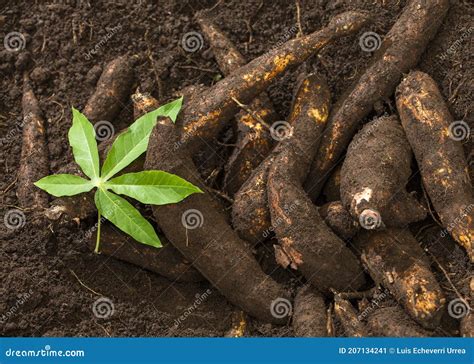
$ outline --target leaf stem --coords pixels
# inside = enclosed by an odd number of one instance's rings
[[[101,214],[99,210],[98,212],[98,218],[97,229],[97,233],[96,244],[94,252],[97,254],[100,254],[99,248],[100,246],[100,242],[101,224]]]

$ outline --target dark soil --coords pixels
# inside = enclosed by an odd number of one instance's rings
[[[0,169],[0,217],[18,207],[15,186],[21,148],[21,121],[22,72],[28,71],[47,122],[50,168],[53,174],[72,159],[67,140],[70,106],[82,109],[95,88],[95,84],[105,63],[122,54],[136,55],[136,86],[162,100],[170,99],[175,91],[199,83],[210,85],[221,76],[207,44],[193,54],[185,51],[179,46],[184,33],[199,30],[192,17],[199,10],[213,7],[213,19],[229,36],[248,60],[253,59],[283,40],[295,36],[296,7],[293,1],[198,1],[143,1],[0,1],[0,38],[11,32],[20,32],[26,37],[26,47],[18,52],[8,51],[0,43]],[[0,224],[1,249],[0,336],[222,336],[230,327],[233,307],[207,283],[177,283],[135,266],[104,256],[96,256],[87,249],[86,233],[93,223],[65,226],[50,235],[50,227],[43,223],[35,224],[30,213],[26,210],[26,224],[20,229],[12,230]],[[465,121],[474,126],[472,103],[474,89],[471,78],[473,66],[472,18],[474,9],[467,1],[453,0],[450,10],[435,40],[430,44],[419,65],[420,70],[428,73],[437,81],[455,119]],[[305,33],[319,29],[332,16],[350,8],[368,10],[376,21],[369,29],[383,35],[388,31],[402,9],[406,1],[386,0],[307,0],[301,2],[301,26]],[[357,36],[340,40],[306,64],[326,76],[335,101],[356,75],[367,63],[372,55],[360,49]],[[297,74],[297,70],[286,74],[269,88],[269,95],[282,119],[287,117]],[[291,328],[259,323],[252,320],[250,334],[260,336],[293,336]],[[102,296],[110,298],[114,305],[114,314],[107,319],[95,318],[91,305]],[[118,124],[125,126],[133,120],[130,101],[120,112]],[[393,97],[377,109],[394,110]],[[472,166],[474,156],[472,142],[465,145]]]

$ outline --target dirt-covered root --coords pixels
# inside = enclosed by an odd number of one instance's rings
[[[268,173],[274,159],[274,155],[270,154],[257,168],[242,186],[235,196],[232,208],[232,221],[234,228],[242,238],[254,245],[264,240],[272,233],[270,212],[268,208],[267,185]]]
[[[326,204],[318,208],[319,213],[325,222],[331,229],[338,236],[342,239],[347,240],[355,236],[359,230],[359,226],[358,222],[354,220],[350,213],[344,208],[341,201],[333,201]]]
[[[324,297],[315,288],[310,285],[307,285],[300,288],[297,293],[294,302],[293,317],[292,324],[295,336],[300,337],[324,337],[328,336],[326,307]]]
[[[113,123],[118,113],[126,103],[132,88],[134,77],[134,73],[133,60],[128,56],[120,56],[107,64],[104,69],[100,77],[93,95],[89,98],[83,112],[85,116],[93,123],[105,120]]]
[[[360,224],[364,229],[376,229],[383,226],[402,227],[425,218],[427,212],[416,199],[406,191],[405,187],[411,175],[410,165],[413,156],[404,132],[396,116],[379,117],[367,124],[356,134],[349,147],[341,171],[341,199],[344,206]]]
[[[248,178],[254,169],[259,165],[272,149],[273,143],[270,133],[266,125],[271,125],[279,119],[267,94],[264,92],[256,97],[247,108],[252,112],[242,111],[236,116],[237,128],[237,136],[236,145],[230,157],[226,166],[226,172],[224,180],[225,189],[230,196],[234,195]],[[208,17],[203,14],[199,14],[197,21],[210,44],[212,51],[222,73],[227,76],[247,63],[245,59],[230,40]],[[263,120],[264,124],[260,121]]]
[[[359,124],[370,112],[377,101],[391,96],[402,76],[417,64],[428,43],[434,36],[449,8],[449,0],[410,0],[400,16],[383,40],[371,63],[355,82],[341,97],[335,104],[322,140],[314,160],[312,168],[305,185],[306,189],[314,201],[319,195],[322,187],[331,170],[339,160],[357,130]],[[361,40],[370,44],[374,39],[369,36]]]
[[[46,132],[44,118],[35,95],[31,86],[28,75],[25,73],[23,79],[23,94],[22,98],[23,120],[22,151],[21,152],[20,163],[17,175],[17,187],[16,192],[20,206],[23,208],[31,208],[41,210],[48,207],[48,195],[43,191],[35,187],[33,183],[45,176],[49,174],[49,163],[48,152],[46,144]]]
[[[329,177],[325,183],[322,190],[322,194],[326,200],[330,202],[335,201],[341,201],[340,186],[340,179],[341,175],[342,163],[336,166],[331,172]]]
[[[331,20],[327,26],[320,30],[305,36],[290,40],[280,46],[253,60],[230,75],[217,83],[202,94],[197,103],[185,103],[177,122],[178,127],[182,129],[181,141],[192,153],[200,149],[201,145],[214,138],[227,126],[230,119],[238,112],[240,107],[236,100],[243,104],[248,104],[258,95],[266,89],[274,79],[283,73],[289,68],[300,64],[326,46],[332,43],[339,38],[357,33],[362,27],[368,23],[368,16],[358,12],[350,11],[338,15]]]
[[[400,306],[392,306],[390,307],[384,307],[378,308],[370,313],[367,318],[367,326],[373,336],[382,337],[428,337],[434,334],[430,331],[425,329],[412,320]]]
[[[250,335],[250,329],[249,325],[250,319],[248,315],[243,311],[237,309],[232,312],[231,317],[231,325],[230,329],[225,332],[224,337],[238,338],[239,337],[245,337]]]
[[[101,228],[101,253],[126,262],[142,267],[158,274],[172,281],[183,282],[198,282],[204,280],[203,276],[188,262],[186,261],[176,248],[172,245],[162,236],[159,237],[164,247],[159,249],[139,243],[110,224],[103,224]],[[96,228],[90,235],[88,242],[88,247],[93,251],[95,247],[97,234]]]
[[[434,80],[427,74],[420,72],[412,72],[402,81],[397,90],[397,108],[408,140],[414,152],[421,174],[425,189],[443,225],[449,234],[460,244],[465,248],[472,262],[474,259],[474,198],[472,186],[469,175],[469,168],[462,147],[461,140],[469,135],[469,126],[464,122],[454,121],[442,96]]]
[[[133,104],[133,110],[134,120],[136,120],[143,115],[153,110],[158,109],[160,105],[159,101],[149,94],[147,93],[142,93],[138,88],[132,96],[131,96]]]
[[[391,228],[381,231],[363,231],[356,236],[356,246],[361,252],[361,259],[374,281],[381,284],[390,291],[395,298],[405,309],[412,318],[426,328],[432,329],[439,325],[445,306],[446,299],[436,279],[430,269],[430,263],[416,239],[411,234],[408,230]]]
[[[364,322],[362,322],[359,318],[356,310],[349,301],[340,297],[336,294],[334,298],[334,312],[337,319],[341,325],[344,331],[344,335],[347,337],[365,337],[370,336],[369,332],[366,327]]]
[[[273,162],[269,170],[267,184],[268,202],[271,218],[272,227],[278,239],[281,259],[286,254],[286,263],[294,269],[298,269],[310,283],[325,293],[331,288],[338,290],[347,290],[360,288],[365,283],[363,271],[356,257],[330,229],[319,215],[317,208],[308,197],[303,189],[302,185],[326,122],[329,110],[330,96],[326,83],[315,75],[309,75],[301,84],[296,95],[290,116],[292,128],[290,135],[276,147]]]
[[[208,193],[193,195],[177,204],[152,207],[157,223],[170,241],[184,256],[197,269],[231,302],[253,316],[265,321],[284,324],[289,318],[274,314],[275,303],[287,298],[287,291],[263,272],[247,246],[229,226],[223,213],[214,207],[214,202]],[[206,190],[190,157],[184,149],[175,150],[173,146],[177,139],[175,127],[169,119],[160,119],[151,136],[145,164],[146,169],[161,170],[178,175]]]
[[[466,316],[462,318],[460,325],[460,335],[463,337],[473,338],[474,336],[474,315],[472,312],[468,312]]]

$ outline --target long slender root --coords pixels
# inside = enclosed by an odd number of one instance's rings
[[[36,98],[31,86],[28,75],[25,73],[23,80],[23,95],[22,99],[23,117],[23,128],[22,147],[20,165],[17,176],[18,183],[16,192],[20,205],[25,208],[30,208],[42,210],[48,207],[48,195],[42,190],[37,188],[32,184],[49,173],[49,163],[48,152],[46,144],[46,132],[44,119]]]
[[[449,0],[411,0],[406,6],[403,12],[384,39],[372,62],[358,79],[336,103],[331,114],[329,121],[305,185],[306,190],[314,200],[318,197],[325,180],[344,152],[356,131],[359,124],[369,113],[378,100],[382,100],[391,96],[403,74],[415,66],[429,42],[435,34],[449,8]]]

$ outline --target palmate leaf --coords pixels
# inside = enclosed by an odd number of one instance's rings
[[[161,205],[165,204],[176,203],[182,200],[193,193],[203,193],[200,189],[189,182],[178,176],[162,171],[151,170],[153,171],[144,171],[136,173],[130,173],[119,176],[105,183],[105,187],[110,189],[117,193],[129,196],[145,204]]]
[[[78,176],[67,174],[59,174],[47,176],[34,183],[34,185],[44,190],[50,194],[56,197],[67,196],[71,196],[85,192],[87,192],[94,188],[94,184],[89,180],[84,179]]]
[[[150,135],[155,125],[158,116],[166,116],[171,118],[174,122],[181,108],[182,102],[182,97],[176,100],[164,105],[159,108],[140,117],[124,132],[117,137],[109,151],[102,168],[102,179],[106,181],[127,166],[147,150]]]
[[[144,244],[159,248],[162,246],[160,241],[152,225],[141,215],[139,211],[123,198],[100,188],[95,192],[95,203],[101,215],[102,215],[120,229],[131,236],[136,240]]]
[[[73,119],[71,127],[68,134],[69,142],[72,148],[75,161],[81,168],[85,175],[94,180],[99,179],[99,157],[94,128],[84,115],[74,108],[72,108],[73,114]]]

